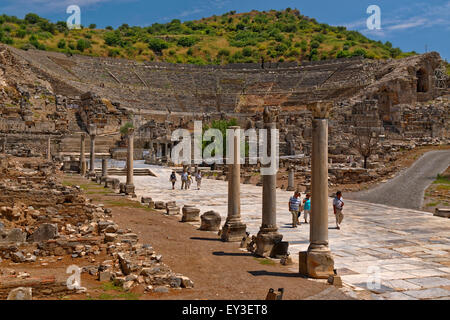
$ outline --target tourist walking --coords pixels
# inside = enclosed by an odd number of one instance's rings
[[[290,198],[289,203],[289,211],[291,212],[292,218],[292,228],[296,228],[299,223],[298,218],[299,218],[299,214],[301,210],[301,203],[300,192],[296,191],[295,191],[294,195]]]
[[[190,187],[192,183],[193,182],[192,177],[190,172],[188,172],[186,185],[188,190],[189,188],[190,190]]]
[[[341,191],[336,192],[336,196],[333,201],[333,207],[336,220],[336,227],[339,231],[340,230],[340,226],[342,221],[344,217],[342,212],[344,204]]]
[[[172,171],[171,176],[170,174],[170,179],[169,179],[172,183],[172,190],[176,189],[175,188],[175,184],[177,180],[175,171]]]
[[[182,191],[183,189],[187,189],[187,185],[188,173],[185,171],[183,171],[181,175],[181,187]]]
[[[198,190],[200,190],[202,179],[201,171],[198,171],[195,178],[196,178],[197,186]]]
[[[307,225],[308,221],[308,216],[310,221],[311,217],[310,219],[311,207],[311,198],[310,200],[311,195],[308,193],[307,193],[305,198],[303,201],[304,219],[304,220]]]

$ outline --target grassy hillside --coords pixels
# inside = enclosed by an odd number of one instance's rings
[[[53,23],[34,14],[29,14],[23,19],[4,15],[0,17],[0,42],[24,49],[36,48],[42,50],[58,51],[67,53],[100,56],[120,57],[142,61],[164,61],[174,63],[213,64],[271,61],[313,61],[360,55],[372,59],[399,58],[416,53],[404,53],[398,48],[393,48],[391,43],[370,40],[356,31],[350,31],[343,27],[333,27],[302,15],[298,10],[287,9],[279,11],[240,13],[232,12],[196,21],[182,22],[176,19],[166,24],[156,23],[149,27],[130,27],[126,23],[115,30],[111,27],[99,29],[94,25],[77,30],[68,30],[64,22]]]

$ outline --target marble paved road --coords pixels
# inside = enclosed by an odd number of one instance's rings
[[[422,207],[425,189],[432,183],[438,174],[443,172],[450,164],[450,149],[443,151],[432,151],[425,154],[410,167],[397,177],[382,184],[372,189],[351,194],[351,199],[389,205],[402,208],[415,209],[419,209]]]
[[[433,216],[429,213],[407,209],[396,208],[370,203],[346,200],[343,223],[340,231],[335,228],[335,222],[329,198],[329,236],[330,246],[335,258],[335,264],[346,286],[352,288],[354,293],[370,291],[372,297],[379,299],[450,299],[450,220]],[[134,177],[137,196],[150,196],[156,201],[165,201],[176,200],[178,205],[192,204],[201,209],[201,213],[210,210],[218,211],[224,220],[227,213],[227,182],[207,179],[203,179],[201,191],[194,187],[189,190],[179,190],[180,182],[177,183],[178,190],[171,190],[169,179],[170,169],[150,166],[159,177]],[[292,193],[277,189],[277,221],[279,230],[290,244],[290,251],[293,258],[298,257],[297,253],[307,249],[309,242],[309,225],[303,224],[295,229],[290,226],[291,216],[287,209],[287,202]],[[252,234],[256,234],[261,223],[262,197],[262,188],[251,185],[241,185],[241,203],[242,219],[247,225],[247,230]],[[123,181],[126,177],[116,177]]]

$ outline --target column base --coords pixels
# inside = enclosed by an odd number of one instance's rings
[[[241,241],[246,235],[246,225],[239,221],[240,222],[226,222],[223,227],[221,231],[221,240],[227,242],[241,242]]]
[[[286,189],[286,191],[293,191],[296,189],[293,187],[289,187],[289,185]]]
[[[135,186],[133,185],[128,185],[124,183],[120,183],[119,187],[120,189],[120,193],[127,195],[132,195],[133,197],[137,196],[135,194]]]
[[[275,231],[271,231],[267,232],[263,231],[260,231],[257,236],[255,241],[256,245],[255,255],[263,257],[269,257],[274,258],[281,257],[287,255],[288,249],[288,242],[282,241],[283,235]]]
[[[299,252],[299,272],[301,275],[317,279],[328,279],[329,277],[334,275],[334,260],[331,254],[331,251],[327,250],[315,251],[311,251]]]

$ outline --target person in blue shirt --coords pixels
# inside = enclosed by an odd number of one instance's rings
[[[292,227],[295,228],[297,227],[299,214],[301,211],[301,205],[300,192],[296,191],[295,191],[294,195],[290,198],[289,203],[289,211],[291,212],[292,216]]]
[[[306,225],[308,222],[308,215],[309,217],[309,221],[311,218],[310,219],[311,209],[311,195],[308,193],[307,192],[305,199],[303,200],[304,208],[304,218]]]

